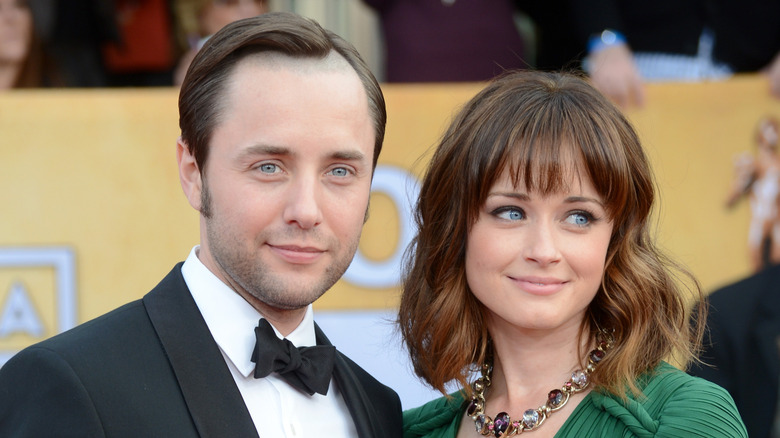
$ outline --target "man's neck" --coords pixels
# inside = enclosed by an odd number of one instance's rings
[[[298,309],[280,309],[267,305],[252,295],[244,291],[236,291],[240,295],[281,333],[285,337],[295,330],[303,320],[306,313],[307,308],[305,307]]]

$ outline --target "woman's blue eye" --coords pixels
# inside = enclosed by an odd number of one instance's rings
[[[509,207],[501,207],[503,208],[496,209],[493,214],[502,219],[513,221],[518,221],[524,219],[524,215],[523,211],[517,208]]]
[[[568,222],[578,226],[585,226],[590,224],[594,217],[590,214],[585,212],[574,212],[568,216],[567,221]]]

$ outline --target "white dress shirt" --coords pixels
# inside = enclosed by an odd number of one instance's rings
[[[316,394],[311,396],[289,385],[275,372],[264,378],[254,379],[254,365],[251,359],[255,344],[254,329],[262,315],[237,293],[212,273],[197,257],[199,246],[194,246],[182,268],[183,277],[212,335],[216,342],[246,404],[260,437],[357,437],[357,432],[353,421],[335,380],[331,380],[327,396]],[[312,305],[309,305],[301,324],[286,337],[296,346],[316,346]],[[281,334],[274,328],[277,336],[282,338]]]

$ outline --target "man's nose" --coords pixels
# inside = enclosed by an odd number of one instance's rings
[[[283,215],[284,221],[289,224],[294,224],[303,229],[310,229],[316,227],[322,220],[322,211],[320,207],[321,197],[321,188],[316,178],[310,177],[301,177],[290,183],[290,189],[287,194],[286,206]]]

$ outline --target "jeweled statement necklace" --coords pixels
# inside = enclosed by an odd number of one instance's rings
[[[572,395],[580,392],[587,388],[590,382],[590,374],[595,370],[597,365],[604,357],[607,351],[612,347],[613,339],[611,334],[599,331],[597,337],[597,347],[589,353],[587,366],[585,370],[579,369],[573,372],[570,379],[564,383],[560,389],[554,389],[549,392],[547,402],[543,405],[535,409],[529,409],[524,412],[521,420],[511,420],[509,415],[505,412],[499,412],[494,419],[485,414],[485,391],[491,384],[492,364],[487,363],[483,364],[480,377],[472,383],[474,394],[467,409],[467,413],[474,421],[476,430],[480,435],[487,436],[493,435],[498,438],[511,436],[538,429],[551,414],[563,408],[567,403]]]

